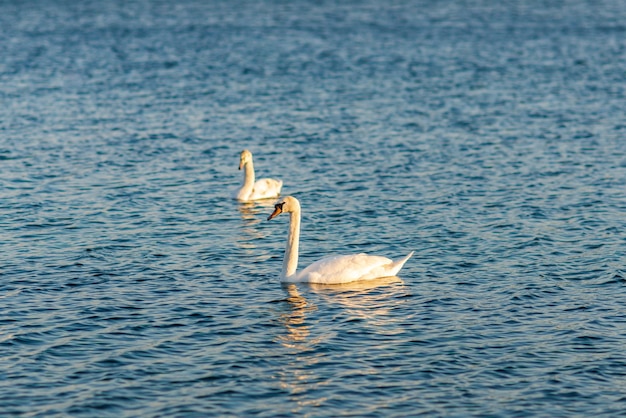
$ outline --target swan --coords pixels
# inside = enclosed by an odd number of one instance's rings
[[[244,181],[242,187],[233,193],[233,198],[245,202],[264,199],[275,198],[279,196],[283,184],[282,180],[266,178],[260,179],[255,182],[255,177],[252,154],[248,149],[241,151],[240,158],[239,170],[244,169]]]
[[[385,257],[364,254],[327,256],[315,262],[300,272],[297,272],[301,213],[300,202],[294,197],[288,195],[275,204],[275,210],[268,216],[268,221],[283,213],[289,213],[290,219],[288,237],[280,279],[284,282],[296,283],[339,284],[362,280],[370,280],[383,277],[395,276],[414,252],[411,252],[403,258],[395,261]]]

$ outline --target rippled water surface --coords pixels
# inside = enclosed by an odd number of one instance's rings
[[[623,1],[357,1],[353,2],[149,0],[99,1],[27,0],[0,2],[0,390],[1,416],[169,417],[214,416],[617,416],[626,414],[626,6]],[[284,179],[284,193],[299,197],[303,210],[300,268],[327,254],[366,252],[395,258],[416,250],[398,277],[334,287],[281,285],[278,280],[287,232],[287,217],[265,222],[273,203],[240,204],[228,198],[241,181],[237,156],[244,147],[254,151],[257,175]]]

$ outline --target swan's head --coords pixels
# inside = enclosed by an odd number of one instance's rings
[[[299,201],[295,198],[291,196],[287,196],[279,200],[274,206],[274,210],[267,220],[269,221],[277,216],[282,213],[291,213],[300,211],[300,206]]]
[[[247,149],[242,151],[240,155],[240,159],[239,170],[241,170],[247,163],[252,162],[252,153],[248,150]]]

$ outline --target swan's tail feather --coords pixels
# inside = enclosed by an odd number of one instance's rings
[[[414,253],[414,251],[411,251],[408,255],[401,259],[394,262],[393,265],[393,275],[397,275],[397,274],[404,265],[411,257]]]

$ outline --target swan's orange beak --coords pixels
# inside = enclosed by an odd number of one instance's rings
[[[275,207],[274,211],[272,213],[267,219],[268,221],[274,218],[280,214],[281,212],[282,214],[282,205],[280,204],[276,204]]]
[[[243,160],[240,160],[239,169],[240,170],[243,168],[244,164]]]

